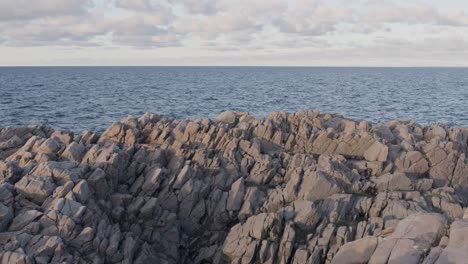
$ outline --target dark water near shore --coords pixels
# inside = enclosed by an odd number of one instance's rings
[[[318,109],[325,112],[338,113],[353,118],[378,122],[393,119],[411,119],[423,124],[442,122],[447,124],[468,126],[468,68],[293,68],[271,67],[24,67],[18,68],[2,67],[0,71],[0,126],[44,123],[56,128],[78,131],[85,129],[102,130],[110,124],[130,114],[139,116],[146,112],[153,112],[177,118],[212,117],[225,110],[236,110],[247,111],[260,118],[272,111],[283,111],[290,112],[305,109]]]

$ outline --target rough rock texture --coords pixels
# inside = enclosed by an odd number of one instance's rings
[[[0,129],[0,263],[318,263],[465,263],[468,258],[468,129],[447,127],[442,125],[423,126],[407,121],[391,121],[380,125],[313,111],[291,113],[273,113],[262,119],[255,119],[247,113],[225,112],[215,119],[178,120],[147,113],[140,118],[129,117],[112,125],[102,134],[85,131],[79,135],[42,126],[8,127]]]

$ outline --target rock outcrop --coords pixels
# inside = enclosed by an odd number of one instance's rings
[[[225,112],[215,119],[178,120],[147,113],[140,118],[129,117],[111,125],[103,134],[86,131],[77,136],[68,131],[56,131],[45,126],[0,127],[0,263],[324,263],[465,263],[468,258],[468,128],[439,125],[423,126],[407,121],[392,121],[381,124],[353,120],[316,111],[306,111],[295,113],[273,113],[261,120],[242,112]]]

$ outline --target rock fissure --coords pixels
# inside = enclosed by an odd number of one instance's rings
[[[468,130],[464,128],[449,128],[441,125],[421,126],[413,122],[391,121],[380,125],[313,111],[294,113],[271,113],[262,121],[242,112],[225,112],[216,119],[177,120],[149,113],[139,118],[129,117],[113,124],[102,134],[85,131],[80,135],[39,126],[0,128],[0,259],[9,263],[273,263],[447,263],[461,263],[468,258],[464,227],[467,220],[468,184],[467,148]]]

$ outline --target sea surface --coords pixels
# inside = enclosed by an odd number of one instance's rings
[[[19,125],[42,123],[57,129],[68,129],[78,132],[84,129],[102,131],[110,124],[128,115],[140,116],[146,112],[152,112],[176,118],[214,117],[224,110],[247,111],[257,117],[263,117],[271,111],[283,111],[290,112],[307,109],[317,109],[324,112],[337,113],[352,118],[379,122],[395,119],[410,119],[422,124],[439,122],[454,126],[468,126],[468,68],[353,68],[289,67],[0,67],[0,126]]]

